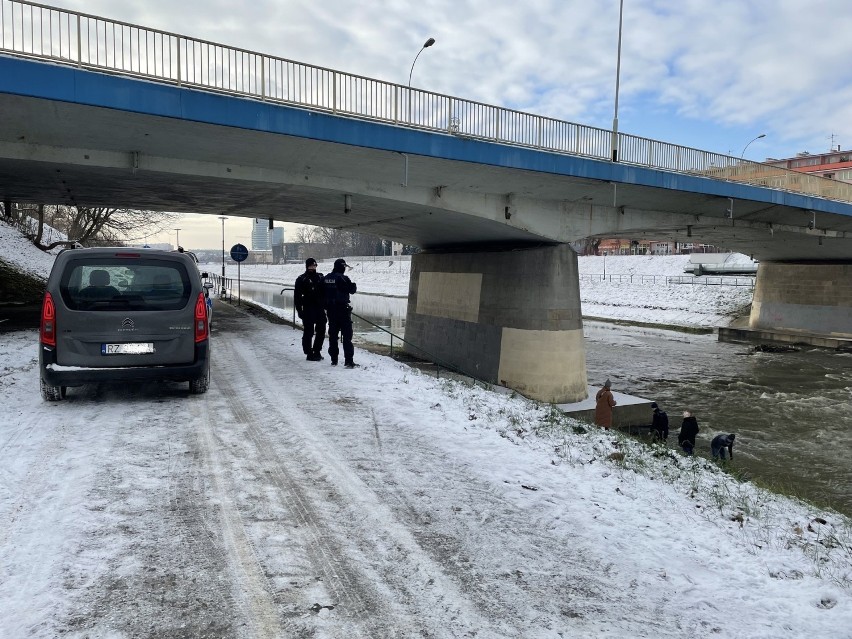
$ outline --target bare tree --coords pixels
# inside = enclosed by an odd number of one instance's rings
[[[46,250],[63,243],[58,241],[46,247],[41,241],[45,224],[65,234],[68,238],[67,243],[78,243],[84,245],[106,245],[140,241],[147,236],[160,232],[172,224],[178,215],[174,213],[103,207],[44,206],[40,205],[38,214],[33,216],[37,222],[34,234],[34,243]]]
[[[303,225],[296,230],[295,238],[298,243],[307,244],[315,243],[315,230],[319,227]]]
[[[344,255],[383,255],[389,252],[389,247],[384,240],[375,235],[361,234],[355,232],[327,227],[313,226],[302,226],[297,231],[295,236],[297,242],[307,244],[322,244],[328,246],[333,254]]]

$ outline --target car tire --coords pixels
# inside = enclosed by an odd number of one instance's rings
[[[210,371],[209,359],[203,375],[195,379],[189,380],[189,390],[191,394],[203,394],[209,389]]]
[[[42,397],[46,401],[60,401],[65,395],[65,388],[63,387],[50,385],[45,383],[44,380],[40,380],[40,388]]]

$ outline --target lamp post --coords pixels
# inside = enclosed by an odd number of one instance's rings
[[[741,155],[741,161],[744,157],[745,152],[750,145],[750,144],[759,139],[766,137],[766,134],[760,134],[749,142],[745,147]]]
[[[222,228],[222,256],[221,275],[224,280],[225,274],[225,235],[224,224],[226,219],[229,219],[225,216],[217,216],[221,220]]]
[[[623,12],[624,0],[620,0],[618,37],[616,81],[615,92],[615,102],[611,144],[611,155],[613,163],[618,161],[618,108],[620,77],[621,54],[622,36]]]
[[[420,54],[424,49],[432,46],[436,42],[434,38],[430,37],[425,42],[420,50],[416,56],[411,66],[409,77],[408,87],[411,88],[411,80],[414,66]]]
[[[179,231],[182,229],[178,228],[173,228],[175,229],[171,229],[176,231],[176,248],[178,248],[180,247],[179,238]]]

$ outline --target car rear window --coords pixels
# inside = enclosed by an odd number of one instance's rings
[[[178,310],[186,307],[192,288],[192,283],[184,265],[178,262],[146,258],[129,260],[118,258],[99,257],[71,261],[67,264],[59,283],[61,297],[68,308],[75,310],[125,311],[130,310]]]

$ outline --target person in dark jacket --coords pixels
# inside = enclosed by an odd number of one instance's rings
[[[350,295],[355,293],[357,289],[356,285],[345,275],[345,270],[348,266],[343,258],[335,260],[332,273],[327,274],[323,279],[323,284],[325,296],[325,307],[328,315],[329,329],[329,347],[328,351],[333,367],[338,364],[339,347],[338,342],[341,337],[343,344],[344,362],[345,368],[353,368],[357,366],[353,361],[354,349],[352,342],[353,329],[351,316]]]
[[[323,280],[323,274],[317,272],[317,261],[313,258],[307,258],[306,263],[306,271],[295,280],[294,303],[296,311],[303,324],[302,347],[308,361],[320,361],[324,359],[321,353],[325,338],[326,322],[326,315],[324,310],[325,298]]]
[[[733,458],[733,446],[735,438],[735,434],[720,434],[715,436],[711,442],[711,451],[713,459],[718,459],[720,456],[723,461],[726,460],[726,453],[725,449],[727,448],[731,461]]]
[[[656,402],[652,402],[651,407],[653,409],[651,430],[653,435],[658,439],[665,441],[667,440],[669,433],[669,424],[666,412],[661,410]]]
[[[699,428],[697,420],[689,410],[683,412],[684,417],[678,439],[679,444],[687,455],[692,455],[694,449]]]

